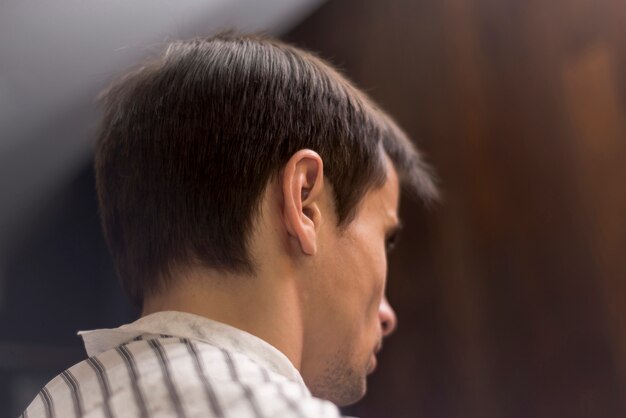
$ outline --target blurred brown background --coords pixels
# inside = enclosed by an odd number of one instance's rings
[[[626,225],[626,74],[626,3],[615,0],[345,0],[319,1],[233,0],[217,2],[138,0],[128,3],[63,0],[45,6],[7,0],[0,7],[0,243],[0,416],[18,414],[47,380],[84,356],[76,330],[117,326],[136,317],[116,283],[100,231],[90,162],[92,133],[98,117],[92,98],[110,79],[154,50],[154,45],[169,39],[205,35],[228,25],[247,31],[264,28],[330,60],[397,118],[425,154],[439,176],[444,201],[429,210],[405,199],[400,210],[406,228],[390,263],[388,295],[399,316],[399,329],[386,345],[377,371],[371,376],[367,398],[345,412],[363,417],[491,418],[626,417]]]
[[[333,61],[395,116],[436,167],[444,194],[443,204],[428,213],[412,202],[403,202],[402,215],[407,226],[396,254],[391,257],[388,294],[399,315],[399,329],[386,345],[378,372],[371,378],[369,396],[350,412],[366,417],[626,417],[626,186],[626,10],[626,3],[613,0],[524,1],[516,0],[348,0],[327,3],[286,38]]]

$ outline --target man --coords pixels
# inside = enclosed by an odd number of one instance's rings
[[[348,405],[365,396],[367,375],[374,370],[382,341],[396,327],[396,318],[384,295],[387,265],[386,254],[399,228],[398,209],[401,182],[425,201],[436,197],[436,189],[419,155],[398,126],[340,74],[316,56],[270,38],[222,34],[215,37],[171,44],[162,56],[146,63],[114,84],[104,94],[105,113],[96,151],[95,170],[103,227],[119,276],[130,298],[142,307],[142,319],[119,328],[81,332],[89,358],[54,378],[31,403],[24,415],[30,417],[74,416],[287,417],[337,417],[337,406]]]

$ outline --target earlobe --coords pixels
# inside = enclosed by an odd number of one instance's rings
[[[305,149],[297,152],[292,156],[285,166],[282,175],[282,185],[284,209],[283,218],[288,234],[298,241],[302,252],[307,255],[315,255],[317,251],[317,238],[318,230],[321,220],[321,213],[319,205],[319,200],[323,191],[324,179],[322,158],[314,151]]]

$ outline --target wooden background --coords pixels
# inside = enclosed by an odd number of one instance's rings
[[[399,329],[386,345],[378,371],[371,377],[368,397],[346,412],[365,417],[521,417],[626,417],[626,281],[626,127],[626,2],[614,0],[422,0],[347,0],[329,2],[285,38],[330,59],[395,116],[429,158],[439,175],[445,201],[431,213],[405,200],[401,212],[407,227],[396,253],[391,257],[388,294],[399,315]]]

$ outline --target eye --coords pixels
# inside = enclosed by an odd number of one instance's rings
[[[387,253],[390,253],[395,247],[397,243],[398,237],[398,232],[394,231],[386,237],[385,242],[385,248]]]

